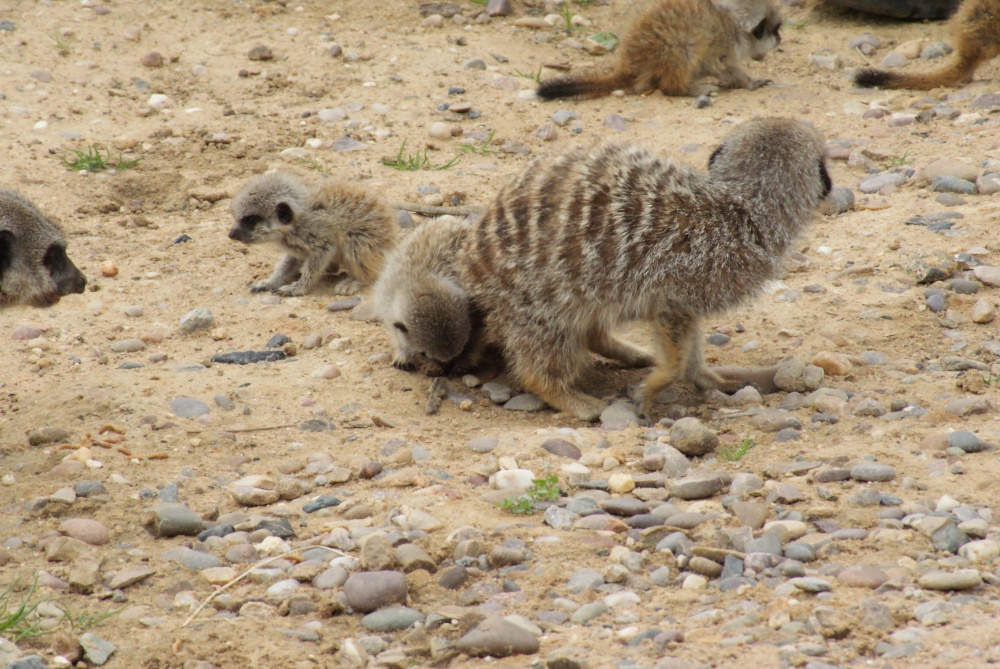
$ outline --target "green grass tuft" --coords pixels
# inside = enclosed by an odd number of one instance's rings
[[[101,154],[101,148],[92,144],[86,151],[71,149],[71,155],[63,156],[63,162],[66,167],[79,171],[86,170],[92,172],[102,171],[106,169],[125,170],[133,167],[140,162],[141,158],[126,161],[122,160],[121,152],[113,163],[110,151],[104,147],[104,155]]]
[[[756,445],[756,442],[749,438],[745,438],[737,444],[731,445],[718,451],[718,455],[720,459],[733,462],[740,460]]]
[[[395,159],[383,158],[382,164],[397,170],[406,171],[414,171],[423,169],[446,170],[458,163],[460,158],[457,156],[445,164],[436,166],[430,163],[426,148],[422,153],[404,154],[406,143],[404,139]]]

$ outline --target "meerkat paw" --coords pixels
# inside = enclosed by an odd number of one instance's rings
[[[301,296],[306,294],[306,287],[299,282],[293,282],[295,283],[285,285],[278,288],[273,292],[275,292],[283,296]]]
[[[276,286],[272,285],[269,281],[265,280],[252,284],[250,289],[252,293],[268,292],[276,290]]]
[[[752,81],[749,87],[749,90],[756,90],[765,86],[773,83],[773,80],[769,79],[757,79]]]
[[[403,356],[397,355],[393,357],[392,364],[393,367],[402,371],[415,371],[416,365],[413,359]]]
[[[362,286],[360,282],[352,278],[346,278],[346,277],[339,280],[334,286],[334,294],[341,296],[349,296],[357,294],[361,290]]]

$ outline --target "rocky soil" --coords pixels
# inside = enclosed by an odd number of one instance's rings
[[[2,313],[0,372],[0,631],[0,667],[289,668],[378,666],[617,667],[980,667],[1000,662],[1000,524],[997,487],[1000,261],[996,239],[1000,198],[1000,61],[985,64],[969,86],[926,93],[853,91],[847,73],[867,62],[930,68],[947,52],[945,25],[901,23],[788,5],[782,47],[749,69],[775,83],[758,91],[726,91],[706,102],[657,95],[543,103],[533,98],[534,77],[611,63],[596,35],[620,31],[633,6],[624,0],[560,5],[514,0],[510,14],[492,16],[478,3],[213,0],[162,2],[10,0],[0,10],[0,186],[17,189],[65,225],[73,257],[91,283],[47,311],[18,308]],[[430,379],[391,368],[388,340],[362,301],[338,299],[329,285],[299,299],[249,294],[249,284],[268,275],[278,251],[227,240],[229,201],[248,177],[274,167],[357,181],[394,202],[481,206],[534,156],[609,137],[641,144],[699,166],[730,127],[757,114],[792,116],[812,121],[828,138],[836,193],[776,283],[756,302],[710,322],[706,349],[713,364],[780,367],[775,394],[699,395],[685,386],[664,393],[651,424],[641,424],[623,397],[645,374],[597,362],[587,390],[614,400],[599,424],[581,424],[494,378]],[[74,171],[65,161],[94,150],[121,169]],[[270,351],[262,362],[235,365],[212,358],[239,351]],[[400,172],[382,162],[410,156],[425,168]],[[401,226],[419,224],[421,217],[400,213]],[[22,621],[12,615],[24,600],[31,610]]]

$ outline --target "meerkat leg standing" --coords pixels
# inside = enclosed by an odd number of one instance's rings
[[[737,378],[725,378],[709,368],[706,364],[704,354],[703,333],[700,319],[694,317],[687,328],[687,336],[683,348],[686,364],[684,372],[684,378],[691,382],[697,388],[702,391],[717,389],[728,394],[735,392],[750,382],[746,380]]]
[[[302,264],[301,260],[290,254],[283,254],[269,278],[265,280],[255,283],[251,288],[251,292],[276,291],[282,287],[294,281],[299,273]]]
[[[653,357],[646,351],[632,344],[617,337],[613,334],[603,329],[594,330],[588,339],[587,346],[590,350],[610,360],[616,361],[628,368],[639,368],[651,366],[654,362]]]
[[[315,252],[301,262],[299,269],[300,277],[292,283],[281,286],[275,289],[276,293],[287,296],[300,296],[305,294],[323,275],[331,264],[333,253],[329,252]]]

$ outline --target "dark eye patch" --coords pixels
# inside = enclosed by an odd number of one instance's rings
[[[284,224],[290,224],[294,218],[294,214],[292,208],[286,202],[281,202],[276,207],[276,213],[279,220]]]
[[[262,220],[260,216],[256,215],[247,215],[240,219],[240,227],[251,230],[257,226]]]
[[[2,230],[0,233],[0,279],[13,262],[14,246],[15,237],[9,230]]]
[[[754,38],[760,40],[764,38],[766,34],[767,28],[767,23],[766,19],[762,19],[753,29],[751,33]]]
[[[66,268],[69,261],[64,246],[57,244],[52,244],[47,248],[43,258],[43,264],[49,271],[49,275],[58,275]]]
[[[394,327],[401,332],[405,334],[409,333],[408,329],[403,323],[399,322],[395,322]]]

